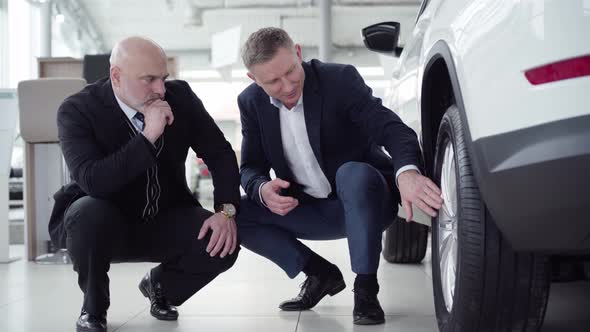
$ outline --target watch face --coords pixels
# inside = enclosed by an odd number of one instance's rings
[[[234,205],[232,204],[224,204],[223,207],[223,211],[229,215],[232,216],[236,214],[236,209]]]

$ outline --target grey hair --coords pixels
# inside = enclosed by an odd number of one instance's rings
[[[246,68],[251,68],[251,66],[269,61],[281,47],[288,48],[292,48],[294,45],[293,41],[287,33],[287,32],[282,29],[273,27],[267,27],[258,30],[250,35],[244,45],[241,54],[243,62]]]

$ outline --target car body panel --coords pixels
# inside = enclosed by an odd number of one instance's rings
[[[590,53],[590,42],[580,42],[586,39],[590,26],[590,4],[580,1],[538,0],[516,1],[481,1],[442,1],[440,7],[436,8],[437,19],[433,20],[424,40],[423,54],[428,54],[428,50],[439,40],[445,41],[451,51],[458,79],[460,83],[470,135],[473,141],[483,137],[492,136],[546,123],[588,114],[590,110],[585,106],[590,100],[590,94],[580,92],[590,89],[590,77],[562,81],[534,87],[525,78],[524,71],[546,64]],[[420,68],[424,67],[426,59],[421,59]],[[579,102],[582,95],[587,103]]]
[[[524,251],[541,251],[548,253],[590,254],[590,222],[587,212],[590,201],[590,173],[590,115],[575,117],[523,129],[506,134],[487,137],[473,142],[474,160],[481,160],[481,167],[480,191],[496,225],[514,249]]]

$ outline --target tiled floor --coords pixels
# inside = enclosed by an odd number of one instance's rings
[[[118,264],[111,267],[111,307],[109,311],[109,331],[127,332],[180,331],[204,331],[227,332],[244,331],[270,332],[295,331],[299,332],[362,331],[385,331],[416,332],[437,331],[432,300],[432,291],[429,262],[412,266],[394,265],[383,262],[379,272],[381,286],[380,299],[387,316],[385,325],[366,327],[353,326],[351,317],[353,275],[350,269],[345,240],[326,242],[310,242],[310,246],[339,266],[344,274],[348,287],[338,295],[324,299],[314,310],[303,312],[280,312],[277,307],[278,303],[297,294],[302,277],[290,281],[276,266],[244,249],[234,268],[221,276],[179,308],[181,318],[176,322],[166,322],[158,321],[150,316],[147,302],[137,290],[137,282],[153,264]],[[70,265],[40,265],[21,261],[0,266],[0,332],[38,331],[49,332],[74,331],[74,325],[81,305],[81,294],[76,285],[76,276]],[[590,331],[590,282],[572,289],[570,284],[554,285],[552,292],[544,332],[571,331]],[[14,256],[23,250],[22,246],[12,246]]]

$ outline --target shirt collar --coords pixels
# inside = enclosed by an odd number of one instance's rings
[[[121,109],[130,120],[135,116],[138,112],[126,104],[118,98],[116,94],[115,93],[115,97],[119,106]]]
[[[269,96],[270,102],[273,105],[279,109],[280,109],[284,106],[282,102],[279,100],[275,98]],[[303,104],[303,94],[302,94],[299,99],[295,106],[292,108],[294,109]]]

